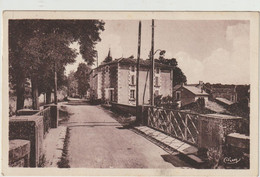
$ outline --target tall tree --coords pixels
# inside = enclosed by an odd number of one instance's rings
[[[24,104],[24,84],[26,78],[31,78],[33,89],[34,102],[37,102],[39,82],[42,76],[44,78],[46,72],[52,73],[54,63],[56,62],[58,70],[63,67],[68,63],[74,62],[76,56],[75,51],[70,50],[69,45],[73,42],[78,41],[80,48],[80,52],[83,58],[89,65],[94,63],[96,55],[95,44],[101,40],[99,36],[100,32],[104,30],[104,22],[97,20],[9,20],[9,67],[10,81],[15,85],[17,96],[17,110],[23,108]],[[37,108],[37,103],[35,103],[34,108]]]
[[[78,84],[78,92],[81,97],[83,97],[86,93],[87,89],[88,91],[89,85],[89,73],[91,70],[91,68],[84,63],[80,63],[78,67],[76,73],[75,71],[75,76],[77,80]]]

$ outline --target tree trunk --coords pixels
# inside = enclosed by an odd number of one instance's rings
[[[38,88],[38,83],[37,79],[33,78],[32,81],[32,106],[33,110],[39,110],[39,100],[38,95],[39,97]]]
[[[24,93],[25,93],[24,82],[23,82],[20,80],[19,80],[16,86],[16,93],[17,97],[16,106],[16,110],[19,110],[24,108],[24,98],[25,100]]]
[[[50,104],[51,102],[51,91],[47,91],[46,94],[46,104]]]

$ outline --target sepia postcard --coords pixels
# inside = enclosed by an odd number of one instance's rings
[[[28,175],[69,176],[77,175],[92,176],[244,176],[258,176],[258,75],[259,43],[259,13],[255,12],[147,12],[47,11],[4,11],[3,16],[3,39],[2,130],[2,175]]]

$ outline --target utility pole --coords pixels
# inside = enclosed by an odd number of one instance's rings
[[[98,52],[97,55],[97,66],[95,67],[98,67]]]
[[[57,66],[56,61],[55,59],[54,73],[54,103],[57,104],[57,67],[56,64]]]
[[[141,42],[141,21],[139,21],[139,26],[138,41],[138,46],[137,61],[137,67],[136,82],[136,112],[137,110],[136,114],[138,112],[139,98],[139,76],[140,62],[140,58]]]
[[[152,19],[152,34],[151,49],[150,55],[151,63],[150,79],[150,102],[151,106],[154,106],[154,66],[155,68],[154,64],[155,66],[154,61],[154,19]]]

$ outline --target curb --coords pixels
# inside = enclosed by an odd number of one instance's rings
[[[182,155],[184,159],[192,165],[197,168],[201,168],[205,163],[206,162],[195,154],[186,154],[179,151],[179,150],[172,147],[168,145],[163,142],[158,140],[153,137],[146,134],[135,127],[131,127],[131,128],[135,133],[140,134],[144,137],[150,141],[154,143],[164,150],[168,153],[172,155],[174,155],[178,154]]]

